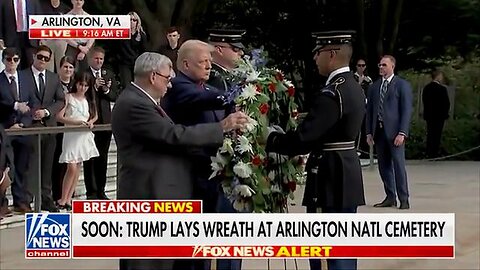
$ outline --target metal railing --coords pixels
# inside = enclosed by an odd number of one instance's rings
[[[7,136],[17,136],[21,135],[32,136],[36,136],[36,140],[38,152],[37,154],[38,158],[37,184],[35,192],[34,201],[34,212],[41,212],[41,194],[42,166],[41,167],[42,162],[41,153],[42,155],[41,144],[42,135],[49,134],[55,134],[71,132],[94,131],[111,131],[111,124],[100,124],[95,126],[91,129],[86,126],[65,126],[43,127],[33,127],[25,128],[5,129]]]

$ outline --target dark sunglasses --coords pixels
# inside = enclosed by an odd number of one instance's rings
[[[130,19],[131,21],[136,22],[139,20],[135,19],[131,18],[133,19]]]
[[[357,64],[357,67],[365,67],[367,65],[365,64]]]
[[[388,64],[380,63],[378,65],[379,69],[381,67],[386,67],[387,65]]]
[[[169,81],[173,78],[170,76],[166,76],[160,73],[156,72],[153,73],[164,78],[168,80],[166,81]]]
[[[19,63],[20,58],[18,57],[7,57],[5,58],[8,62],[12,62],[13,61],[17,63],[18,61]]]
[[[50,60],[50,57],[45,56],[43,55],[37,54],[36,58],[39,60],[47,62]]]

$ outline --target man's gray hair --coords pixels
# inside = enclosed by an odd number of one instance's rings
[[[158,53],[152,52],[145,52],[136,59],[134,67],[134,76],[137,77],[148,75],[153,72],[160,70],[166,66],[172,68],[172,62],[168,57]]]

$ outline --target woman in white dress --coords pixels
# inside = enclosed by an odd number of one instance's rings
[[[82,132],[68,132],[64,134],[62,149],[62,153],[59,159],[59,163],[67,163],[67,169],[63,180],[62,193],[61,199],[57,201],[59,209],[71,210],[71,200],[77,184],[82,162],[88,160],[93,157],[97,157],[99,154],[94,141],[94,134],[90,131],[84,131]],[[57,115],[57,121],[63,123],[67,126],[73,126],[84,125],[92,128],[94,123],[97,119],[97,115],[94,97],[92,92],[94,80],[92,75],[88,72],[83,72],[75,75],[73,87],[65,97],[65,106]]]

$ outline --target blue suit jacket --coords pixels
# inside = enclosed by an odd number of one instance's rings
[[[172,88],[168,90],[168,91],[162,100],[162,106],[174,123],[186,125],[194,125],[202,123],[210,123],[222,121],[225,116],[225,109],[223,96],[217,89],[208,85],[202,85],[194,81],[184,74],[179,72],[177,77],[172,80]]]
[[[387,138],[392,140],[399,134],[403,134],[408,137],[410,121],[413,107],[412,89],[409,83],[405,80],[395,75],[390,82],[384,101],[383,106],[384,111],[383,116],[384,127]],[[375,135],[375,131],[377,123],[380,95],[380,88],[382,83],[382,79],[379,79],[369,87],[367,104],[366,123],[366,134]]]
[[[2,117],[3,121],[1,123],[6,129],[17,123],[22,123],[25,127],[29,127],[32,122],[32,115],[30,111],[24,114],[14,110],[14,102],[28,102],[28,106],[31,108],[35,108],[39,106],[38,99],[36,98],[32,88],[25,85],[26,80],[25,78],[25,74],[21,72],[17,72],[18,76],[19,95],[19,99],[15,100],[13,95],[10,89],[10,84],[8,79],[4,71],[0,73],[0,103],[6,108],[10,108],[8,115]]]

